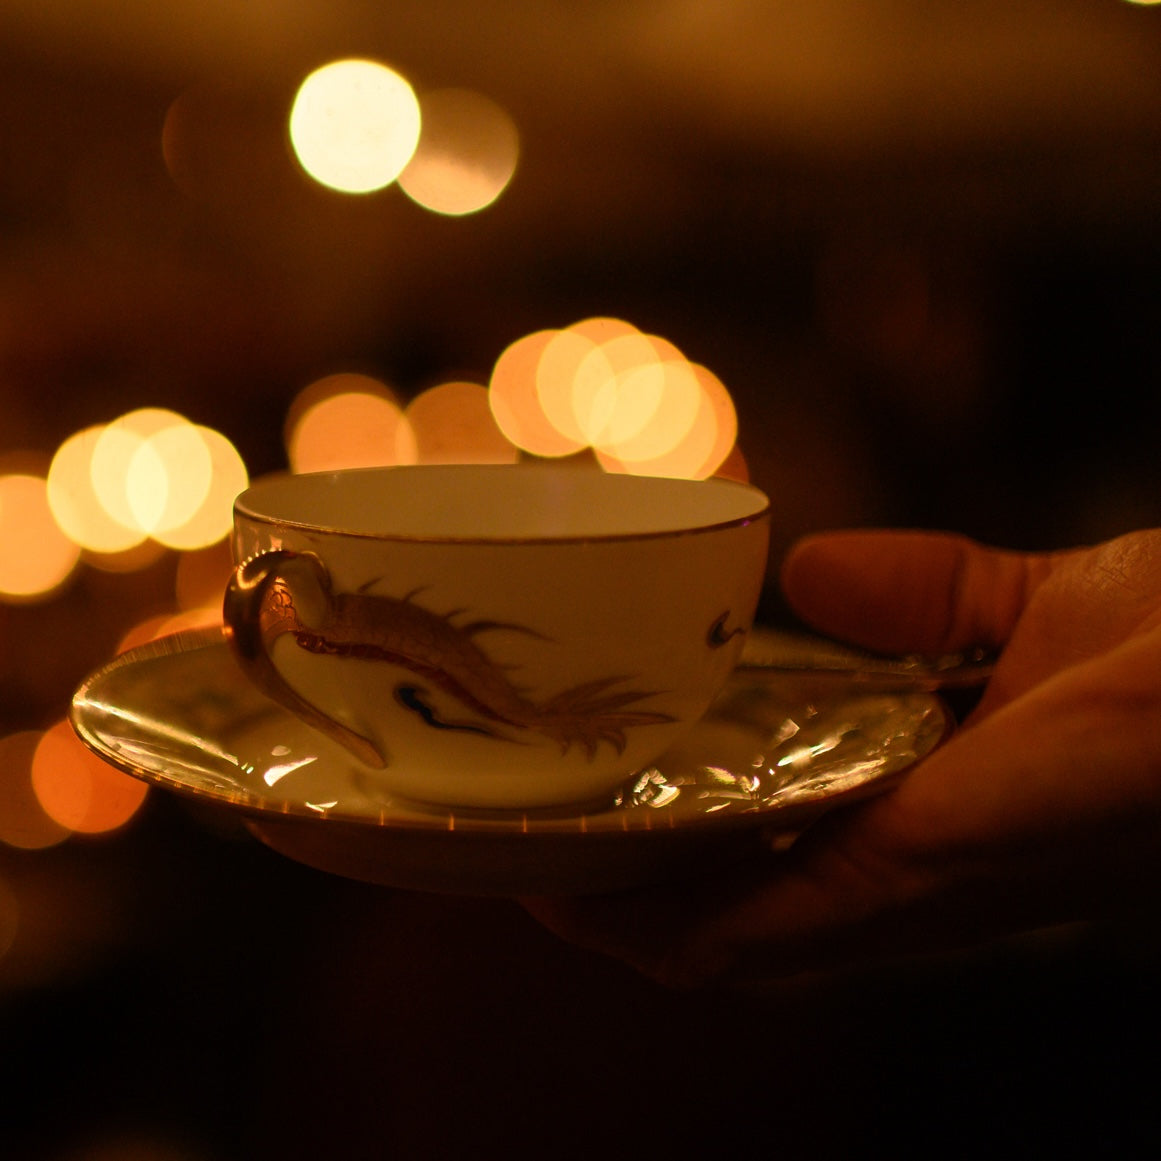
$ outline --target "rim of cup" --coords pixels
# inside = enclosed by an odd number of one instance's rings
[[[769,516],[770,501],[763,491],[750,483],[718,476],[702,480],[609,473],[597,468],[547,465],[403,465],[304,473],[278,473],[255,480],[234,500],[234,518],[257,524],[365,540],[453,544],[560,544],[663,539],[706,534],[755,523]],[[422,473],[482,477],[507,473],[522,473],[545,480],[552,474],[561,479],[613,490],[666,491],[685,492],[691,496],[708,489],[737,496],[734,512],[685,521],[677,518],[661,527],[575,531],[540,530],[529,532],[441,532],[348,525],[338,520],[287,515],[287,507],[294,502],[293,492],[325,482],[336,489],[359,478],[376,479]]]

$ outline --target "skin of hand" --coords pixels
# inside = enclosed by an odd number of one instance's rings
[[[953,534],[897,531],[819,533],[798,543],[784,559],[782,578],[786,598],[804,621],[823,633],[876,651],[935,655],[981,645],[1002,651],[992,677],[978,704],[954,735],[885,795],[824,816],[780,856],[694,884],[673,884],[600,897],[527,899],[522,902],[543,924],[567,940],[621,959],[672,988],[765,981],[975,945],[997,937],[1071,921],[1154,915],[1161,898],[1161,529],[1129,534],[1093,548],[1028,555],[990,548]]]

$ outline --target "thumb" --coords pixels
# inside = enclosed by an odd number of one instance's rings
[[[802,619],[823,633],[875,651],[890,653],[916,652],[931,655],[977,647],[997,648],[1005,643],[1031,595],[1059,561],[1059,554],[1026,554],[986,547],[957,534],[913,531],[834,531],[806,537],[791,548],[782,566],[782,585],[789,604]]]

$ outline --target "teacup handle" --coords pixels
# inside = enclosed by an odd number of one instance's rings
[[[330,603],[330,581],[325,565],[315,554],[276,549],[256,554],[237,567],[228,582],[223,603],[224,631],[235,657],[248,678],[264,693],[306,722],[343,746],[363,763],[380,769],[386,765],[386,759],[371,741],[324,712],[297,692],[283,677],[274,665],[270,652],[274,640],[284,633],[303,628],[295,613],[291,580],[297,574],[310,573],[308,583],[316,585],[323,599]],[[280,582],[292,598],[285,617],[271,617],[269,599],[272,588]]]

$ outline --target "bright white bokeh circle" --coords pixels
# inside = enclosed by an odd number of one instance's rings
[[[346,193],[367,193],[384,188],[395,180],[411,159],[419,142],[421,121],[419,102],[409,82],[397,72],[373,60],[348,59],[331,62],[310,73],[299,88],[290,111],[289,132],[294,152],[305,171],[319,183]]]

